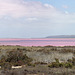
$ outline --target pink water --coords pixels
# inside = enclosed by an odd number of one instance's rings
[[[49,45],[56,46],[75,46],[75,38],[47,38],[43,39],[0,39],[0,45],[14,45],[27,46],[45,46]]]

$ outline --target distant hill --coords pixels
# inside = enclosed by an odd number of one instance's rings
[[[75,38],[75,35],[58,35],[54,36],[49,36],[45,38]]]

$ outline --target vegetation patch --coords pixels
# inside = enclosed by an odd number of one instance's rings
[[[23,65],[28,64],[33,61],[31,60],[33,59],[29,58],[26,54],[22,54],[24,53],[20,51],[10,51],[8,55],[6,56],[8,57],[3,56],[0,61],[0,66],[6,68],[6,67],[11,65],[15,66],[19,66]]]
[[[60,63],[58,59],[55,58],[56,62],[52,62],[52,63],[48,65],[48,67],[53,68],[61,68],[59,67],[71,68],[74,66],[75,66],[75,58],[72,58],[72,61],[70,58],[66,63],[64,62]]]

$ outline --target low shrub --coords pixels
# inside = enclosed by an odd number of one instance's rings
[[[59,63],[59,59],[55,58],[56,63]]]
[[[29,66],[35,67],[35,64],[29,63],[26,65]]]
[[[29,58],[26,54],[22,54],[24,53],[20,51],[10,51],[8,55],[6,56],[8,57],[2,56],[2,57],[0,61],[0,65],[5,62],[9,62],[11,64],[15,66],[19,66],[30,63],[32,60],[33,59]]]
[[[53,68],[59,68],[59,63],[55,62],[53,62],[49,65],[48,66],[48,67]]]
[[[53,67],[52,64],[49,64],[48,67],[52,68]]]
[[[66,68],[72,68],[73,67],[72,63],[67,62],[69,63],[60,63],[52,62],[52,63],[48,65],[48,67],[53,68],[65,67]]]
[[[66,64],[65,62],[65,68],[72,68],[73,67],[72,63],[67,62]]]
[[[64,67],[64,63],[59,63],[59,67]]]
[[[48,64],[44,62],[35,62],[35,64],[37,64],[38,65],[39,64],[44,65]]]
[[[55,57],[56,62],[52,62],[52,63],[48,65],[48,67],[53,68],[65,67],[66,68],[72,68],[74,63],[75,63],[75,59],[73,57],[73,60],[69,59],[68,62],[64,63],[59,63],[59,60],[56,58]]]

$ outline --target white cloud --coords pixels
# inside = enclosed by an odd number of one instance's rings
[[[58,10],[53,6],[49,4],[43,4],[39,2],[34,1],[20,0],[0,0],[0,18],[1,16],[0,23],[1,28],[0,32],[0,36],[7,37],[5,36],[10,37],[8,36],[13,37],[28,37],[26,38],[31,37],[41,37],[46,36],[51,34],[52,35],[56,34],[69,33],[67,34],[71,33],[74,33],[75,31],[71,31],[70,28],[73,30],[75,27],[74,24],[75,26],[75,14],[73,13],[69,13],[66,11],[67,12],[62,12]],[[73,29],[72,28],[73,25]]]
[[[54,9],[54,7],[53,6],[48,4],[44,4],[44,6]]]
[[[0,0],[0,14],[1,16],[9,15],[13,17],[20,17],[25,15],[25,12],[24,12],[26,9],[23,5],[22,3],[19,2],[20,0]],[[21,0],[22,1],[22,0]]]
[[[75,14],[69,14],[68,12],[62,13],[64,12],[59,11],[54,7],[51,5],[47,4],[43,4],[40,2],[35,1],[31,1],[17,0],[0,0],[0,17],[3,17],[8,15],[9,16],[10,16],[14,18],[18,18],[23,17],[27,18],[28,21],[32,21],[37,20],[39,19],[37,18],[48,19],[49,22],[50,20],[49,24],[53,23],[57,24],[61,24],[60,25],[64,23],[68,23],[66,24],[71,23],[73,23],[71,22],[75,23],[74,19],[75,21]],[[67,6],[63,6],[66,8],[67,8]]]
[[[37,21],[39,19],[32,17],[34,18],[28,18],[25,20],[32,21]]]
[[[54,15],[58,12],[52,5],[46,4],[45,5],[39,2],[29,1],[28,2],[23,0],[0,0],[0,17],[2,17],[6,15],[9,15],[13,17],[25,17],[23,16],[28,17],[32,17],[36,16],[37,17],[42,17],[40,16],[44,17],[48,16],[46,17]]]

